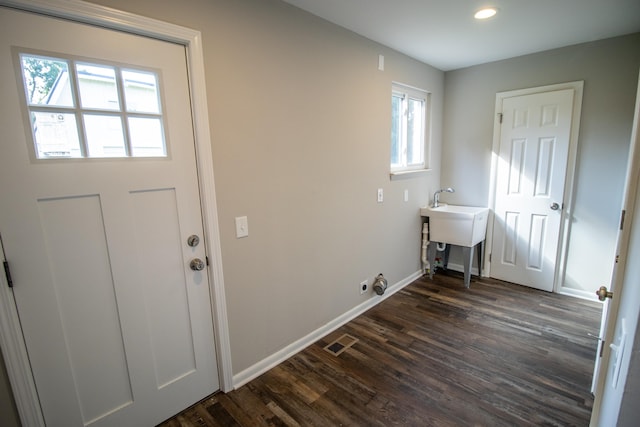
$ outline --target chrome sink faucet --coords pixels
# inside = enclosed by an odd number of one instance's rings
[[[434,196],[434,200],[433,207],[435,208],[439,206],[439,194],[443,192],[454,193],[455,191],[453,188],[449,187],[448,188],[435,191]]]

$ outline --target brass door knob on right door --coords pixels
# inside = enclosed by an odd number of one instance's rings
[[[612,299],[613,297],[613,293],[608,291],[606,287],[605,286],[601,286],[596,292],[597,297],[598,296],[599,301],[605,301],[607,297],[608,298]]]

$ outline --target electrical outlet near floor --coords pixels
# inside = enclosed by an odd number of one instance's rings
[[[366,279],[359,284],[360,294],[363,294],[367,292],[369,287],[368,285],[368,281]]]

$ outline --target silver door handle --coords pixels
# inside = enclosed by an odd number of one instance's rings
[[[192,235],[188,237],[187,242],[188,246],[193,247],[197,247],[200,241],[200,240],[199,236],[195,235]]]
[[[555,210],[559,210],[560,206],[559,204],[554,202],[554,203],[551,204],[550,208],[555,211]]]
[[[204,269],[205,268],[205,264],[202,260],[198,258],[195,258],[191,260],[190,264],[190,268],[195,271],[200,271]]]

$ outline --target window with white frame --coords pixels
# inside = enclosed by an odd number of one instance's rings
[[[167,152],[158,75],[155,71],[88,60],[81,60],[58,54],[47,55],[22,52],[18,54],[28,117],[31,125],[31,135],[36,159],[143,157],[167,157]]]
[[[426,91],[395,83],[392,85],[391,113],[391,153],[390,168],[392,173],[427,169],[427,162],[426,153],[428,153],[429,118],[429,95]]]

